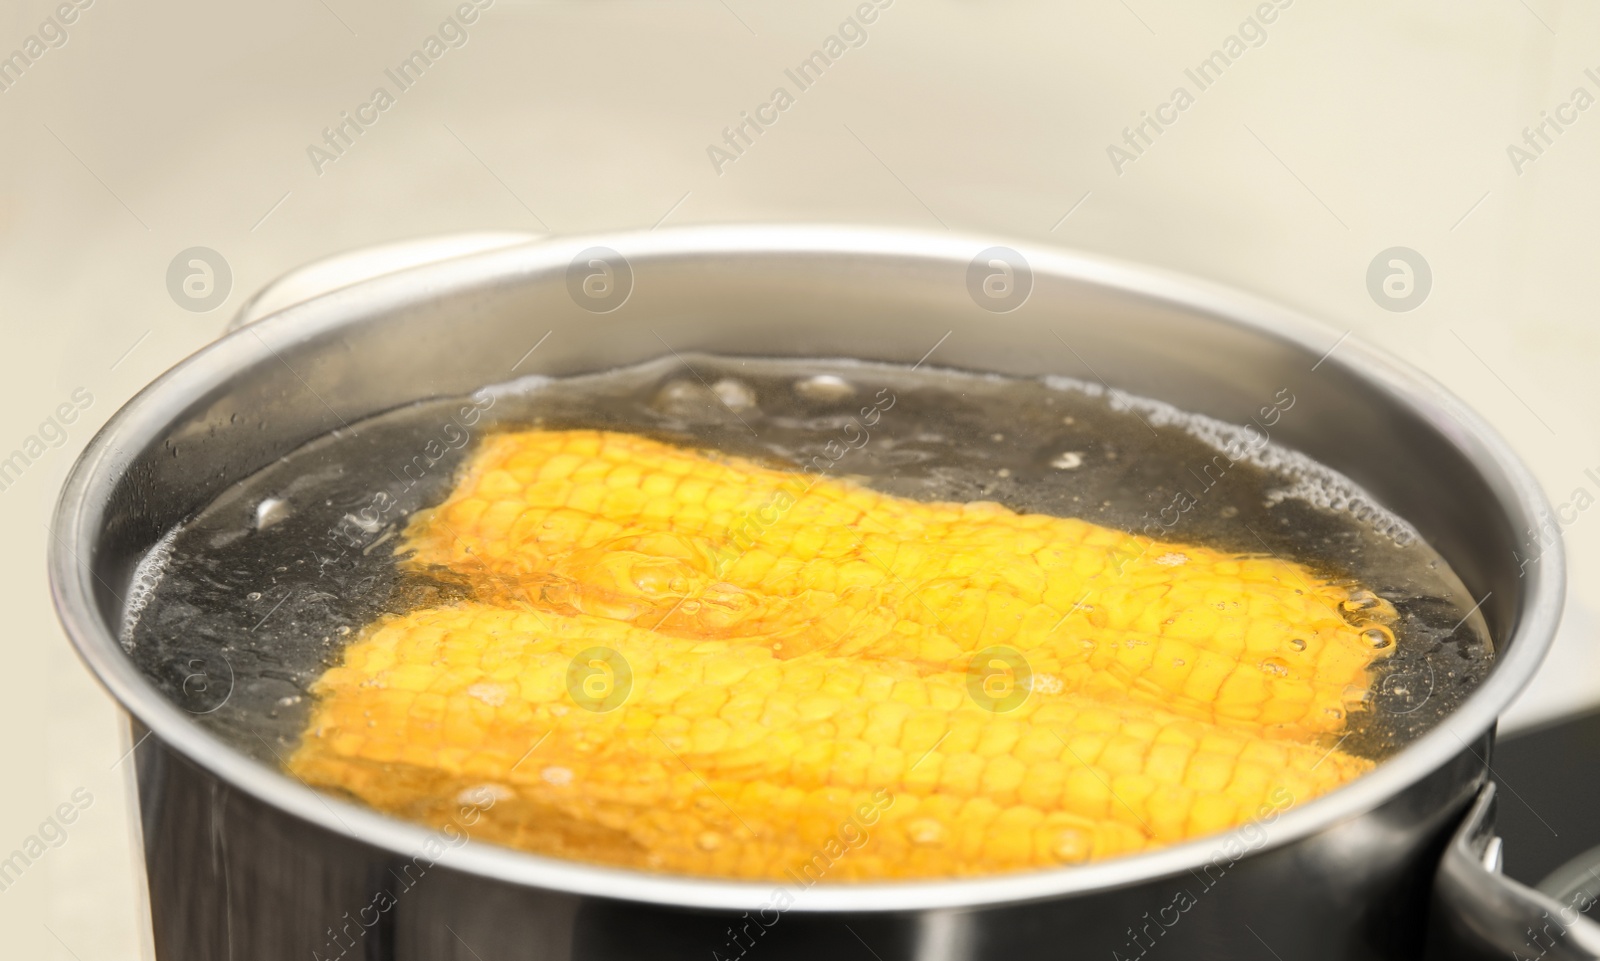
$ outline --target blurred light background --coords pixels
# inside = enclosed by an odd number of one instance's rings
[[[0,13],[0,73],[0,320],[6,336],[0,387],[0,456],[39,435],[44,450],[0,492],[4,605],[0,849],[8,851],[80,787],[93,797],[64,840],[0,894],[0,938],[5,956],[110,961],[149,951],[120,718],[68,649],[50,608],[44,571],[45,519],[76,450],[139,387],[214,337],[249,294],[294,265],[351,247],[430,233],[483,229],[568,233],[733,221],[821,221],[902,225],[1081,247],[1230,283],[1295,307],[1423,368],[1487,416],[1514,443],[1557,503],[1600,491],[1594,412],[1600,406],[1599,219],[1600,9],[1556,0],[1410,0],[1400,3],[1107,0],[1065,3],[895,0],[848,34],[844,51],[803,91],[787,76],[855,12],[860,0],[493,0],[464,12],[445,0],[12,1]],[[1568,511],[1572,589],[1561,638],[1540,679],[1504,724],[1523,729],[1599,701],[1600,511]],[[168,291],[168,267],[180,250],[213,248],[227,261],[232,284],[219,307],[192,312]],[[1432,283],[1419,307],[1397,313],[1368,291],[1368,264],[1396,245],[1422,255]],[[708,152],[782,85],[794,101],[731,163]],[[335,160],[308,155],[346,115],[373,118]],[[388,74],[433,36],[437,56],[402,89]],[[1240,37],[1203,89],[1187,73]],[[40,427],[66,402],[87,407],[60,431]],[[1172,118],[1159,133],[1124,134],[1150,114]],[[363,109],[382,85],[393,103]],[[1193,102],[1163,109],[1181,85]]]

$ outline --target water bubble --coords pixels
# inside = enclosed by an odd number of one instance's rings
[[[258,601],[262,595],[260,592],[251,592],[246,595],[246,600],[251,602]]]
[[[1051,848],[1053,856],[1060,860],[1066,862],[1079,862],[1087,859],[1090,853],[1089,839],[1084,832],[1074,829],[1065,829],[1058,834]]]
[[[1281,659],[1274,657],[1269,657],[1261,662],[1259,666],[1262,671],[1269,674],[1280,677],[1286,676],[1290,673],[1288,664]]]
[[[1050,461],[1050,466],[1064,470],[1071,470],[1080,467],[1083,462],[1083,453],[1075,451],[1068,451],[1060,454]]]
[[[1293,638],[1288,642],[1290,647],[1297,652],[1301,652],[1305,651],[1307,647],[1307,643],[1304,639],[1298,638]]]
[[[1374,650],[1386,650],[1394,644],[1394,637],[1388,630],[1381,628],[1369,628],[1361,633],[1362,640]]]
[[[906,823],[906,830],[909,840],[916,846],[938,846],[943,842],[945,831],[944,824],[932,818],[916,818]]]
[[[495,802],[503,801],[514,797],[514,792],[505,786],[494,783],[486,783],[462,789],[455,797],[456,803],[467,806],[487,806]]]
[[[287,519],[292,514],[292,509],[288,502],[280,498],[271,497],[265,499],[258,503],[255,513],[255,530],[261,531],[271,527]]]
[[[1036,673],[1031,678],[1029,684],[1030,690],[1041,694],[1054,694],[1061,693],[1064,689],[1064,685],[1061,679],[1054,674]]]
[[[755,407],[757,401],[755,390],[742,381],[732,378],[722,378],[712,384],[711,390],[721,402],[731,410],[740,411]]]
[[[824,374],[801,379],[795,383],[794,390],[802,399],[817,403],[837,403],[851,398],[856,392],[854,386],[842,377]]]
[[[677,379],[664,384],[657,392],[651,402],[651,407],[660,413],[680,417],[703,416],[709,411],[721,408],[721,401],[716,393],[700,384],[689,380]]]
[[[1374,700],[1381,711],[1393,715],[1405,715],[1414,712],[1431,699],[1435,689],[1435,675],[1432,666],[1424,664],[1408,671],[1398,670],[1383,677],[1379,685],[1379,690]]]
[[[1347,711],[1364,711],[1373,699],[1373,694],[1369,689],[1350,684],[1343,690],[1341,698]]]
[[[1346,611],[1354,613],[1366,611],[1378,606],[1381,600],[1373,593],[1365,590],[1359,590],[1351,593],[1348,599],[1341,603],[1341,608]]]
[[[369,512],[363,511],[362,514],[348,513],[343,516],[341,524],[349,527],[353,527],[369,535],[379,533],[387,524],[379,517],[371,516]]]
[[[507,688],[501,684],[485,681],[470,685],[464,692],[469,696],[477,699],[488,705],[497,707],[504,704],[509,693]]]

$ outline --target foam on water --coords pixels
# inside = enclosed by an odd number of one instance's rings
[[[1110,402],[1112,409],[1136,412],[1153,427],[1177,427],[1230,458],[1247,462],[1280,476],[1285,485],[1265,491],[1269,506],[1291,497],[1327,510],[1347,513],[1370,525],[1374,531],[1405,546],[1420,536],[1414,527],[1398,515],[1380,505],[1377,499],[1352,480],[1299,452],[1259,439],[1263,432],[1253,425],[1242,426],[1180,409],[1162,401],[1112,391]],[[1099,384],[1053,375],[1042,380],[1053,389],[1078,391],[1092,397],[1103,397],[1106,389]]]
[[[124,649],[131,652],[135,644],[135,632],[141,615],[149,605],[162,581],[172,556],[172,547],[182,528],[173,528],[161,537],[146,553],[135,567],[126,594],[119,638]]]

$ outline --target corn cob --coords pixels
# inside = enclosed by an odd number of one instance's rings
[[[558,856],[700,876],[850,880],[971,875],[1084,862],[1211,834],[1333,789],[1371,766],[1331,748],[1367,687],[1369,667],[1392,647],[1392,609],[1369,593],[1320,578],[1299,564],[1135,537],[1078,520],[1015,513],[993,504],[924,503],[620,433],[536,430],[487,438],[448,500],[408,526],[409,566],[462,578],[473,600],[381,619],[368,627],[315,686],[319,701],[290,769],[310,783],[345,791],[382,810],[438,824],[473,787],[499,799],[474,829],[475,837]],[[573,685],[574,664],[602,687],[590,697]]]

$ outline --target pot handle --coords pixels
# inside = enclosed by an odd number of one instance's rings
[[[263,317],[319,296],[368,280],[413,267],[540,240],[544,235],[516,232],[472,232],[430,236],[361,248],[337,254],[297,267],[272,281],[246,301],[224,329],[224,333],[231,333]]]
[[[1430,957],[1455,961],[1575,961],[1600,959],[1600,924],[1584,916],[1597,902],[1582,889],[1561,901],[1508,878],[1501,873],[1502,854],[1501,839],[1493,833],[1497,801],[1495,784],[1486,782],[1447,847],[1435,878],[1431,908]]]

